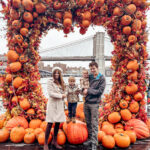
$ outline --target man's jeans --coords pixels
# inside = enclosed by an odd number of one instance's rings
[[[88,136],[89,140],[93,143],[91,144],[96,144],[97,146],[98,142],[98,124],[99,110],[98,112],[99,108],[99,104],[86,104],[85,102],[84,107],[85,118],[86,122],[88,131]]]
[[[69,118],[75,117],[76,113],[76,111],[77,103],[68,103],[68,106]]]

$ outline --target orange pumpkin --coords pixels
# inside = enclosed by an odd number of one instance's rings
[[[127,67],[128,71],[129,70],[135,71],[138,70],[139,66],[137,60],[135,59],[133,60],[128,62]]]
[[[21,5],[21,0],[12,0],[12,4],[14,8],[19,8]]]
[[[113,15],[116,16],[122,16],[123,12],[121,8],[117,7],[115,7],[113,11]]]
[[[119,123],[118,123],[116,124],[115,125],[115,129],[124,129],[124,128],[123,124]]]
[[[34,129],[30,128],[26,128],[28,129],[25,129],[25,133],[34,133]]]
[[[87,28],[90,26],[90,21],[88,20],[82,20],[82,27]]]
[[[119,104],[120,107],[123,108],[123,109],[128,107],[128,102],[124,100],[121,100]]]
[[[35,5],[36,12],[40,14],[45,12],[46,11],[46,7],[43,3],[39,3]]]
[[[22,66],[20,62],[14,62],[9,65],[11,72],[16,72],[20,70]]]
[[[22,84],[23,80],[21,77],[16,77],[13,81],[13,85],[15,88],[19,88]]]
[[[137,92],[138,90],[138,86],[136,84],[132,83],[130,84],[128,84],[125,88],[125,92],[126,90],[127,94],[133,94]]]
[[[9,137],[9,132],[7,128],[4,128],[0,129],[0,143],[3,143],[7,141]]]
[[[138,93],[134,94],[134,99],[137,101],[141,101],[143,98],[142,94],[140,92],[136,92]]]
[[[35,114],[35,110],[32,108],[31,108],[27,110],[27,113],[33,115]]]
[[[139,110],[139,106],[138,102],[134,101],[132,101],[129,106],[129,108],[130,112],[135,113],[137,113]]]
[[[53,5],[54,9],[58,10],[59,9],[61,8],[61,3],[57,1],[55,1]]]
[[[22,127],[15,127],[11,130],[10,135],[10,140],[15,143],[19,143],[23,141],[25,133],[25,129]]]
[[[102,141],[102,137],[105,135],[106,135],[104,131],[98,131],[98,142],[101,142]]]
[[[43,132],[43,129],[41,128],[36,128],[34,131],[34,133],[36,137],[37,140],[39,135],[39,134]]]
[[[10,83],[12,80],[12,75],[11,74],[7,74],[5,79],[6,81],[6,82]]]
[[[124,109],[120,111],[121,117],[124,121],[126,121],[130,120],[132,116],[131,112],[127,109]]]
[[[125,9],[127,13],[132,14],[134,14],[136,11],[136,6],[133,4],[129,4]]]
[[[124,133],[116,133],[114,136],[115,142],[118,147],[125,148],[129,147],[130,143],[130,139],[128,135]]]
[[[63,131],[59,129],[59,131],[57,135],[57,143],[60,145],[64,145],[66,142],[66,137]]]
[[[40,145],[44,145],[45,141],[45,132],[43,132],[39,134],[38,138],[38,142]],[[48,144],[50,143],[52,139],[52,135],[51,134],[49,135]]]
[[[20,32],[23,36],[27,36],[29,31],[27,28],[22,28],[21,27]]]
[[[150,118],[147,118],[146,123],[146,124],[148,128],[150,133]]]
[[[87,140],[88,136],[88,132],[85,124],[77,122],[75,123],[69,122],[71,123],[67,124],[67,129],[66,129],[67,131],[66,132],[67,138],[69,142],[69,143],[74,144],[81,144]]]
[[[127,123],[126,121],[125,130],[131,130],[135,131],[137,138],[138,139],[144,139],[149,137],[150,135],[149,130],[146,124],[142,121],[138,119],[133,119],[129,120]]]
[[[135,15],[137,19],[141,19],[142,16],[142,12],[140,11],[136,11]]]
[[[65,20],[64,18],[63,24],[65,28],[70,28],[72,24],[72,20],[70,18],[66,18]]]
[[[129,79],[127,80],[137,80],[138,74],[138,73],[139,72],[135,71],[131,73],[130,73],[127,78]]]
[[[18,97],[17,96],[13,96],[11,100],[12,103],[17,103],[18,101]]]
[[[33,15],[29,12],[24,12],[23,17],[24,20],[28,23],[32,23],[33,21]]]
[[[24,117],[18,116],[16,117],[14,117],[7,122],[5,127],[10,130],[14,128],[14,127],[18,127],[19,126],[24,128],[24,129],[28,128],[28,122]]]
[[[76,112],[76,117],[80,118],[81,120],[85,120],[84,109],[84,105],[85,104],[81,103],[77,105]]]
[[[56,12],[55,17],[61,19],[62,17],[62,13],[60,12]]]
[[[129,15],[124,15],[121,19],[121,24],[127,26],[125,25],[129,25],[131,23],[132,19]]]
[[[128,135],[130,138],[131,143],[135,143],[136,141],[136,135],[135,131],[131,130],[127,130],[129,131],[124,131],[124,133]]]
[[[131,98],[128,94],[125,98],[126,101],[130,101],[131,99]]]
[[[34,143],[35,139],[35,134],[31,132],[29,132],[25,134],[24,139],[24,143],[29,144],[30,144]]]
[[[22,4],[26,10],[31,11],[33,10],[34,6],[33,2],[30,0],[23,0],[22,3]]]
[[[15,35],[14,37],[15,43],[17,43],[21,44],[23,42],[23,38],[22,35]]]
[[[108,125],[103,125],[105,126],[102,126],[101,130],[105,132],[105,134],[113,136],[116,132],[114,128],[112,126]]]
[[[141,29],[142,25],[142,24],[141,20],[137,19],[134,19],[134,20],[132,24],[132,31],[136,31]]]
[[[69,11],[65,11],[63,19],[70,18],[68,19],[72,19],[72,13]]]
[[[42,127],[43,131],[46,131],[47,126],[47,122],[45,121],[43,121],[40,126],[41,129]]]
[[[91,18],[91,12],[89,11],[85,11],[82,15],[82,19],[85,20],[89,20],[90,22]]]
[[[20,29],[22,25],[22,23],[18,20],[14,20],[12,23],[12,28],[15,29]]]
[[[129,35],[131,32],[131,27],[130,26],[127,26],[123,27],[123,33],[127,35]]]
[[[37,129],[35,128],[40,128],[40,126],[42,122],[40,119],[34,119],[30,121],[29,126],[30,128]]]
[[[130,35],[128,38],[129,43],[133,44],[137,42],[137,37],[134,35]]]
[[[24,110],[26,110],[30,108],[30,106],[31,106],[29,101],[25,98],[24,99],[19,101],[20,107]]]
[[[106,148],[111,149],[115,147],[115,142],[114,137],[113,137],[109,135],[104,135],[102,138],[102,145]]]
[[[112,113],[108,115],[108,119],[110,123],[116,123],[120,121],[121,117],[119,113],[117,112],[112,112]]]

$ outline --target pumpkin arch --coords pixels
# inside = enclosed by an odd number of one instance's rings
[[[79,0],[81,1],[75,0],[43,0],[39,1],[26,0],[20,1],[14,0],[13,3],[9,0],[7,6],[2,0],[1,2],[3,9],[4,17],[7,21],[8,28],[7,33],[8,45],[9,51],[15,51],[17,57],[15,59],[8,57],[15,62],[7,62],[11,64],[6,67],[7,74],[11,74],[15,79],[19,77],[23,79],[19,87],[11,91],[12,87],[11,83],[13,80],[9,82],[4,81],[4,92],[2,93],[4,105],[12,115],[12,110],[18,115],[24,116],[27,118],[39,118],[44,120],[45,116],[45,107],[46,99],[43,95],[41,87],[38,81],[40,79],[38,67],[37,65],[40,59],[38,52],[40,40],[41,36],[49,30],[54,28],[59,30],[63,30],[65,34],[73,31],[75,26],[80,27],[80,34],[85,34],[89,26],[92,25],[102,26],[106,28],[109,35],[114,46],[112,61],[112,69],[115,71],[112,78],[113,84],[112,89],[109,95],[105,97],[105,102],[111,102],[111,109],[107,110],[101,117],[101,120],[106,120],[108,115],[113,112],[120,112],[121,108],[119,106],[120,100],[124,100],[128,95],[132,100],[136,92],[144,93],[146,89],[146,86],[144,82],[145,76],[145,61],[148,55],[146,51],[147,34],[145,29],[146,27],[146,18],[145,11],[148,7],[147,1],[139,0],[138,2],[133,0],[128,1],[126,0]],[[35,114],[29,114],[27,110],[23,111],[17,106],[12,106],[10,99],[14,94],[23,98],[25,93],[27,99],[29,100],[33,109],[37,110]],[[145,103],[140,103],[140,108],[137,117],[146,120],[146,114],[144,108]],[[133,73],[136,70],[136,78],[128,78],[129,73]],[[22,58],[22,56],[26,56],[26,61],[17,58]],[[131,84],[135,89],[131,90]],[[22,6],[21,8],[17,6]]]

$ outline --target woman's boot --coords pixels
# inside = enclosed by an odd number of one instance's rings
[[[58,146],[57,140],[57,136],[54,136],[52,141],[52,145],[57,149],[62,149],[62,148],[59,144]]]

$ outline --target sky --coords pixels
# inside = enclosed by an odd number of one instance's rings
[[[64,37],[64,33],[61,31],[54,30],[50,30],[46,36],[41,38],[43,39],[41,41],[40,48],[38,49],[43,50],[49,48],[56,47],[54,46],[59,46],[59,45],[67,43],[71,41],[75,41],[89,36],[97,34],[95,33],[98,32],[105,32],[105,30],[104,28],[100,26],[101,27],[95,26],[97,27],[90,27],[85,35],[82,35],[80,34],[78,29],[76,28],[74,33],[69,33],[67,37]],[[5,37],[4,36],[6,35],[6,31],[2,30],[4,29],[2,28],[6,26],[6,22],[1,19],[0,20],[0,54],[7,53],[8,49],[6,45],[7,45],[7,41]],[[150,10],[148,11],[147,12],[147,18],[148,22],[147,29],[149,32],[149,41],[147,45],[147,49],[150,50]],[[113,49],[107,49],[109,50],[105,51],[105,55],[110,55],[112,50]],[[86,65],[83,66],[87,66],[88,63],[86,62],[82,63]],[[74,63],[74,65],[79,64],[79,62]],[[56,62],[51,62],[51,64],[55,63]],[[66,62],[68,64],[72,62]],[[2,15],[3,14],[0,14],[0,18]],[[107,33],[106,36],[108,37]],[[110,42],[107,43],[111,44]],[[1,5],[0,8],[1,10]],[[3,0],[5,1],[7,0]],[[45,64],[47,64],[46,62]],[[108,64],[110,64],[109,62]]]

